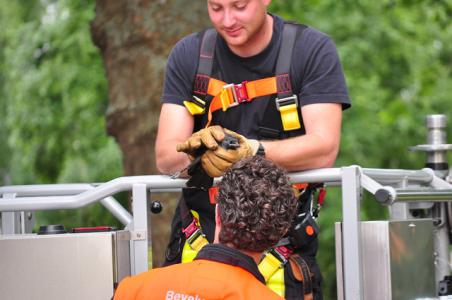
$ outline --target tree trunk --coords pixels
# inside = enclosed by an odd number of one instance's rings
[[[165,63],[170,50],[179,39],[185,35],[208,26],[208,19],[205,1],[165,0],[154,1],[150,0],[96,0],[96,15],[91,25],[92,39],[101,51],[109,86],[109,106],[106,114],[108,134],[113,136],[119,144],[123,155],[123,169],[126,176],[156,173],[154,147],[160,109],[160,98],[162,89]],[[153,226],[153,263],[159,265],[162,259],[167,240],[167,235],[170,225],[170,219],[166,217]],[[165,215],[172,215],[165,211]]]

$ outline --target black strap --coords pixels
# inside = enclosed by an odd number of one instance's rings
[[[290,78],[290,73],[291,63],[294,45],[298,30],[300,25],[289,23],[285,23],[284,26],[282,36],[282,42],[280,48],[276,65],[276,70],[275,74],[277,79],[277,91],[278,98],[282,98],[294,95],[293,94]]]
[[[193,220],[193,215],[192,215],[190,210],[187,205],[186,201],[184,197],[181,197],[179,206],[180,210],[180,214],[182,226],[182,230],[183,229],[187,228],[192,222]]]
[[[311,272],[306,262],[301,256],[297,254],[293,254],[290,259],[294,262],[294,264],[290,264],[293,269],[294,265],[302,275],[302,293],[303,295],[310,294],[313,292]]]
[[[208,84],[212,71],[217,35],[216,29],[211,28],[206,30],[202,33],[201,44],[199,54],[199,60],[197,72],[194,83],[193,92],[199,96],[204,99],[207,94]]]
[[[282,36],[282,40],[276,64],[276,70],[275,75],[277,79],[277,99],[285,98],[293,95],[293,91],[290,76],[290,71],[294,47],[296,38],[302,34],[302,33],[307,27],[306,25],[290,23],[285,23],[284,26]],[[303,124],[301,124],[301,128],[297,130],[289,132],[284,132],[281,121],[281,118],[274,101],[268,101],[264,116],[259,127],[259,139],[266,139],[271,140],[282,139],[303,134],[305,133]]]

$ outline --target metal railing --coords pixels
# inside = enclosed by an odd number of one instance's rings
[[[124,224],[131,234],[131,265],[132,275],[148,270],[148,248],[150,244],[149,199],[150,193],[161,192],[178,191],[185,186],[186,180],[182,179],[172,179],[168,176],[156,175],[143,176],[121,177],[102,184],[70,184],[15,186],[8,186],[0,187],[0,212],[2,212],[2,226],[8,226],[8,214],[25,211],[65,209],[76,209],[98,201],[102,203],[114,216]],[[363,189],[373,194],[378,201],[385,205],[391,205],[397,202],[418,201],[452,201],[452,185],[438,177],[430,169],[414,170],[388,169],[368,169],[357,166],[322,169],[289,174],[292,183],[307,182],[323,182],[331,186],[341,186],[342,190],[343,238],[343,288],[346,299],[363,299],[362,268],[360,238],[360,203]],[[111,196],[121,191],[132,191],[132,216]]]

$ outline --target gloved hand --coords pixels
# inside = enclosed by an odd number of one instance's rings
[[[200,147],[204,145],[207,149],[214,150],[218,148],[218,142],[220,142],[224,139],[225,135],[222,127],[217,125],[211,126],[200,130],[192,134],[192,136],[182,143],[176,145],[176,152],[184,152],[188,154],[191,160],[193,160],[195,156],[196,152]]]
[[[219,177],[236,162],[241,159],[247,157],[253,156],[257,153],[259,146],[259,141],[252,139],[248,139],[241,135],[227,129],[224,129],[224,132],[238,139],[239,143],[239,147],[235,149],[227,149],[220,147],[214,149],[210,149],[206,151],[204,155],[202,155],[201,160],[202,166],[208,175],[212,177]]]

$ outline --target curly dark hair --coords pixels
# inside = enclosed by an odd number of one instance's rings
[[[219,187],[219,192],[217,196],[218,209],[222,227],[219,236],[219,241],[224,244],[231,244],[237,249],[261,252],[273,246],[279,241],[289,228],[297,207],[297,202],[293,190],[286,172],[265,158],[258,156],[254,156],[240,161],[233,165],[224,175]]]

